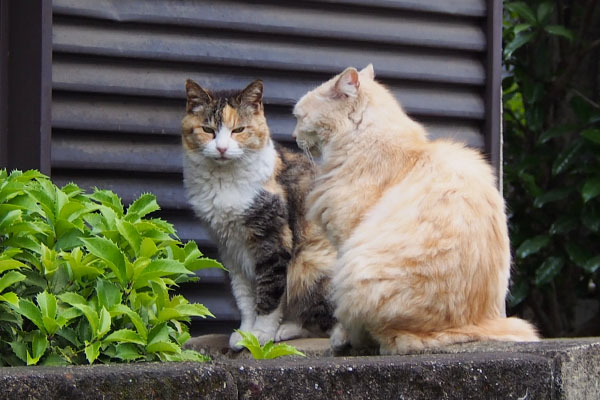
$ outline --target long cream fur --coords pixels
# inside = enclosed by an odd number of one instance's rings
[[[477,151],[447,140],[429,141],[422,126],[409,118],[388,90],[375,80],[372,65],[360,71],[350,68],[305,95],[293,109],[298,121],[294,134],[299,144],[313,153],[322,153],[322,162],[314,188],[308,197],[309,217],[318,222],[339,252],[332,285],[337,318],[343,325],[334,330],[331,340],[335,348],[349,341],[356,347],[368,336],[378,342],[381,354],[393,354],[453,343],[477,340],[536,341],[538,337],[534,328],[526,321],[516,318],[506,318],[504,306],[508,288],[511,261],[504,202],[496,187],[492,170]]]

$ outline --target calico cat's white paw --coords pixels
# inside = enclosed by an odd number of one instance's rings
[[[275,336],[275,341],[277,342],[282,341],[309,336],[310,332],[309,332],[296,322],[285,322],[280,325]]]
[[[350,337],[349,333],[342,325],[338,323],[333,329],[331,334],[330,339],[331,346],[334,351],[338,351],[350,346]]]
[[[237,352],[237,351],[241,351],[244,347],[240,345],[236,344],[242,340],[242,336],[237,332],[233,332],[230,336],[229,341],[229,345],[230,349]]]

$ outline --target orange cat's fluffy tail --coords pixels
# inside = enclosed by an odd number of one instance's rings
[[[437,332],[420,332],[396,331],[389,335],[376,335],[381,346],[379,351],[383,354],[401,354],[422,349],[442,346],[457,343],[494,340],[499,341],[539,341],[539,337],[535,328],[527,321],[514,317],[485,320],[475,325],[468,325]]]

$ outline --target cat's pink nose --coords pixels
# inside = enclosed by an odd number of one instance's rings
[[[228,149],[227,147],[217,147],[217,149],[222,156],[223,156]]]

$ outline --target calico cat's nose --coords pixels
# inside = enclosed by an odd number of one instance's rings
[[[219,152],[223,157],[225,153],[228,149],[227,147],[217,147],[219,146],[216,147]]]

